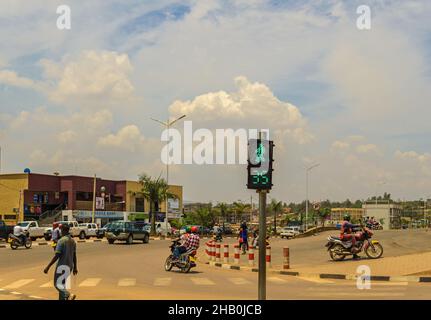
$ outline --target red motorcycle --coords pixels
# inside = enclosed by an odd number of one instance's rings
[[[381,257],[383,253],[383,248],[379,241],[375,240],[371,240],[373,234],[370,229],[361,225],[360,229],[354,234],[356,241],[356,246],[359,250],[355,253],[358,254],[363,251],[365,252],[367,256],[371,259],[377,259]],[[346,256],[353,255],[352,248],[352,241],[342,241],[339,237],[329,236],[326,246],[331,258],[335,261],[339,261],[343,260]]]

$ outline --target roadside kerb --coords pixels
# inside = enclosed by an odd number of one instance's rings
[[[306,273],[294,271],[288,271],[276,269],[267,269],[267,272],[271,274],[278,274],[288,276],[294,276],[312,278],[328,279],[341,280],[357,280],[358,275],[348,274],[341,274],[319,273]],[[369,280],[383,282],[387,281],[394,282],[400,282],[431,283],[431,277],[421,276],[390,276],[376,275],[371,277],[370,275]],[[249,267],[236,265],[224,264],[214,262],[210,261],[205,263],[210,266],[215,267],[220,267],[226,269],[241,271],[258,272],[258,268]]]

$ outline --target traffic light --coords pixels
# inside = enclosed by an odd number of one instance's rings
[[[266,190],[270,190],[273,186],[272,182],[273,160],[273,149],[274,145],[272,141],[260,139],[250,139],[248,142],[248,165],[247,169],[248,173],[247,189]]]

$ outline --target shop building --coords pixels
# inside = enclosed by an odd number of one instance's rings
[[[31,220],[41,220],[47,217],[58,216],[62,219],[66,217],[68,219],[72,218],[84,222],[92,220],[94,177],[87,177],[70,175],[66,176],[31,173],[23,174],[0,174],[0,218],[7,217],[14,221]],[[142,187],[137,181],[130,181],[122,180],[118,181],[96,178],[96,202],[95,219],[99,219],[101,224],[107,221],[118,219],[124,219],[130,217],[148,218],[149,204],[139,193]],[[168,218],[180,218],[182,210],[182,186],[170,186],[169,191],[178,197],[169,201],[169,211]],[[156,205],[158,219],[164,219],[166,207],[165,202]]]

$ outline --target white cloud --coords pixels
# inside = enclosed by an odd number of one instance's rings
[[[430,161],[431,161],[431,155],[430,153],[426,153],[420,154],[414,151],[409,151],[403,152],[399,150],[397,150],[395,154],[397,158],[404,159],[412,159],[417,161],[420,163],[426,163]]]
[[[31,89],[38,90],[40,89],[40,87],[36,82],[31,79],[23,77],[18,76],[16,72],[8,70],[1,70],[0,73],[0,83],[6,85],[18,87]]]
[[[133,68],[127,54],[118,54],[117,52],[99,51],[90,50],[83,52],[77,56],[66,56],[60,63],[56,63],[50,60],[42,60],[41,63],[44,69],[45,76],[50,81],[54,81],[54,86],[53,90],[49,95],[52,100],[56,102],[63,103],[74,101],[79,101],[87,99],[92,100],[96,99],[105,102],[117,102],[128,103],[133,97],[134,91],[134,87],[129,78]]]
[[[66,130],[68,131],[61,132],[58,137],[58,140],[62,143],[66,143],[70,142],[74,140],[76,140],[77,136],[76,132],[75,132],[72,130]]]
[[[109,134],[108,136],[99,138],[98,143],[99,145],[111,147],[116,147],[131,150],[129,151],[134,151],[140,146],[142,146],[144,139],[139,129],[136,125],[127,125],[119,130],[116,134]]]
[[[365,145],[360,145],[356,147],[356,152],[362,154],[369,153],[371,152],[378,153],[380,152],[378,148],[375,144],[363,144]]]
[[[346,142],[340,141],[334,141],[332,145],[333,148],[338,149],[346,149],[350,147],[350,144]]]
[[[224,91],[212,92],[200,95],[189,101],[176,101],[171,105],[169,109],[172,114],[177,115],[185,114],[192,119],[197,119],[199,123],[212,124],[212,127],[223,124],[225,126],[234,123],[252,128],[261,129],[269,128],[272,132],[290,135],[296,143],[304,144],[313,140],[313,136],[309,131],[307,127],[307,122],[297,107],[290,103],[286,102],[280,101],[266,85],[258,82],[252,83],[246,77],[240,76],[234,79],[238,90],[230,93]]]

